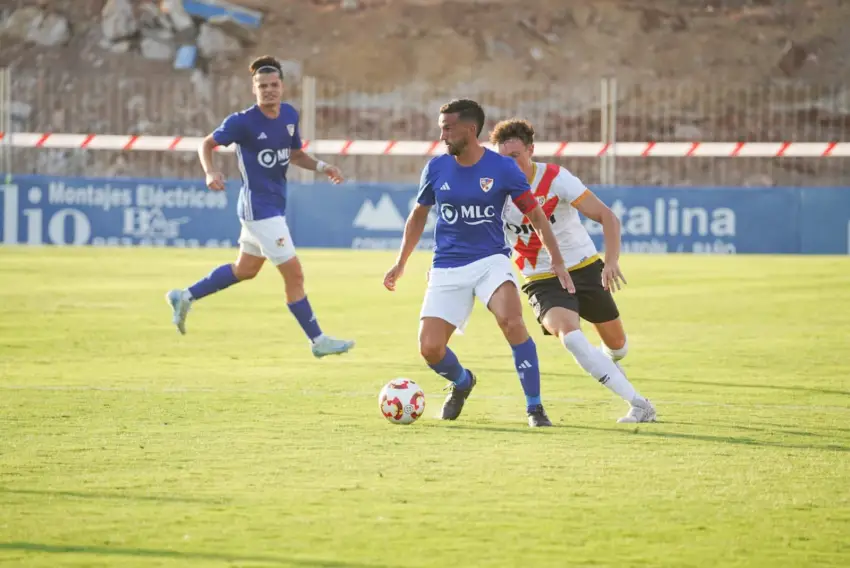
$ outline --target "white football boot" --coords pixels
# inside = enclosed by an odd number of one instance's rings
[[[627,415],[618,419],[617,423],[631,423],[656,422],[656,409],[648,399],[637,398],[630,403],[630,409]],[[619,361],[613,360],[613,354],[609,348],[603,343],[599,346],[599,350],[607,357],[612,360],[617,368],[627,377],[625,371]]]
[[[631,402],[630,409],[626,416],[620,418],[617,422],[620,423],[635,423],[656,422],[656,410],[649,400],[637,397]]]
[[[188,290],[180,290],[176,289],[169,291],[166,295],[166,300],[173,310],[172,322],[177,328],[180,333],[185,335],[186,331],[185,326],[185,321],[192,304],[192,297]]]
[[[333,355],[346,353],[354,347],[355,343],[353,340],[347,340],[337,339],[323,334],[316,339],[312,344],[312,353],[317,359],[329,355]]]

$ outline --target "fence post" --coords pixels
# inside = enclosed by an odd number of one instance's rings
[[[604,144],[609,142],[608,136],[609,134],[609,86],[607,78],[602,78],[600,86],[601,91],[600,114],[601,123],[600,124],[600,141]],[[600,157],[599,162],[600,173],[599,171],[600,184],[604,185],[608,185],[608,168],[607,166],[608,158],[607,152]]]
[[[9,184],[11,180],[12,167],[11,150],[11,72],[9,67],[0,68],[0,173],[5,174],[5,183]]]
[[[610,148],[610,154],[608,162],[608,173],[607,177],[609,185],[616,185],[617,181],[616,169],[617,127],[617,114],[618,104],[617,81],[616,77],[611,77],[609,84],[610,114],[608,119],[609,127],[609,131],[608,140],[611,144]]]
[[[316,132],[316,77],[304,76],[301,83],[301,97],[302,95],[300,118],[300,135],[303,140],[309,140],[311,144],[315,142]],[[308,170],[300,169],[301,173],[301,181],[304,183],[313,183],[315,180],[315,172]]]

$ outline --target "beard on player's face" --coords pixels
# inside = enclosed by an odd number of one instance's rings
[[[458,137],[454,140],[446,140],[446,144],[449,155],[458,156],[470,145],[470,139],[475,137],[475,130],[471,129],[458,135]]]
[[[450,155],[456,156],[461,154],[467,145],[467,141],[465,139],[461,139],[453,142],[446,141],[447,148]]]

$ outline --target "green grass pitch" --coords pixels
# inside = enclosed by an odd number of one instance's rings
[[[624,366],[635,386],[658,406],[659,423],[635,426],[615,424],[627,406],[582,372],[563,348],[527,318],[540,354],[544,402],[556,428],[532,431],[525,425],[524,402],[509,350],[489,313],[478,305],[467,333],[450,345],[481,380],[459,421],[445,424],[436,419],[445,386],[419,359],[415,334],[429,256],[418,252],[393,295],[380,284],[393,253],[302,250],[310,299],[326,332],[359,341],[351,355],[315,360],[284,301],[279,275],[267,265],[259,277],[194,305],[185,338],[172,327],[164,292],[190,283],[233,256],[233,251],[0,248],[0,566],[290,566],[395,567],[488,566],[701,567],[849,566],[850,551],[850,257],[625,256],[621,262],[630,286],[617,295],[631,344]],[[392,426],[378,413],[377,394],[387,379],[411,377],[427,392],[426,415],[413,426]]]

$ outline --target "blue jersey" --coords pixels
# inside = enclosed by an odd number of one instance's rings
[[[213,133],[213,138],[218,145],[227,146],[235,142],[239,169],[242,180],[237,209],[240,218],[246,220],[259,220],[285,214],[287,193],[287,174],[291,150],[301,149],[302,145],[299,132],[297,111],[290,104],[282,103],[279,116],[273,119],[266,117],[257,105],[229,115]]]
[[[423,170],[417,200],[420,205],[437,206],[433,267],[438,268],[458,267],[495,254],[510,256],[510,248],[507,243],[502,221],[502,215],[506,200],[510,198],[525,212],[536,206],[526,177],[513,158],[502,156],[486,148],[483,157],[473,166],[462,166],[450,155],[443,155],[433,158]]]

